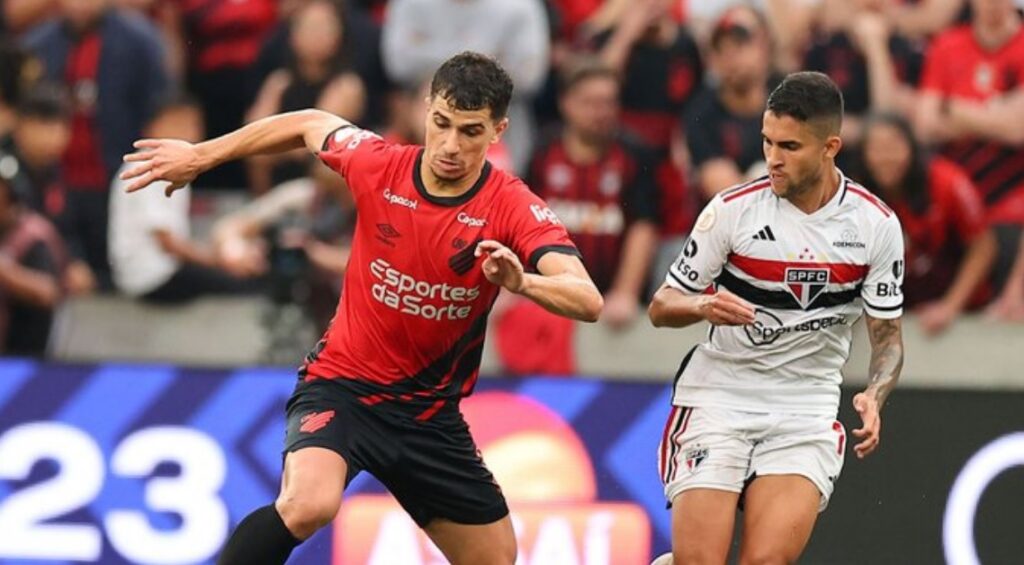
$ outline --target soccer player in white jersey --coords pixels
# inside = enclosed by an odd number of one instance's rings
[[[847,177],[833,163],[841,147],[842,97],[834,83],[822,73],[801,72],[789,75],[771,94],[763,118],[763,147],[769,175],[718,194],[701,213],[687,242],[649,307],[649,316],[656,327],[683,327],[705,319],[711,324],[707,339],[687,354],[677,374],[670,415],[659,447],[658,464],[672,512],[673,564],[724,563],[728,556],[738,506],[742,506],[743,530],[738,563],[794,563],[807,544],[818,513],[825,508],[843,464],[846,434],[836,418],[840,399],[841,368],[849,355],[852,326],[864,312],[872,350],[869,385],[852,399],[864,425],[852,432],[860,442],[853,449],[861,459],[879,446],[880,410],[898,378],[903,357],[900,317],[902,313],[903,240],[897,216],[881,201]]]

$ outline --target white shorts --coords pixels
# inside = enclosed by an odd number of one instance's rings
[[[846,433],[841,423],[829,417],[785,414],[756,413],[709,407],[694,408],[673,406],[663,433],[658,455],[658,466],[666,497],[670,504],[679,493],[692,488],[707,488],[742,493],[749,480],[756,476],[794,474],[807,477],[821,492],[820,512],[825,509],[843,465]]]

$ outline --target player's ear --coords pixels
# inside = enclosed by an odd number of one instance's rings
[[[842,147],[842,140],[840,136],[836,135],[830,135],[825,142],[825,153],[830,158],[835,159]]]
[[[508,116],[498,121],[495,125],[495,134],[491,141],[492,144],[500,141],[500,137],[507,128],[509,123]]]

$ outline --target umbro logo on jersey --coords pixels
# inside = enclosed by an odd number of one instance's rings
[[[401,234],[391,224],[377,224],[377,227],[381,235],[389,239],[393,238],[397,238],[401,236]]]
[[[772,241],[777,241],[769,225],[765,225],[760,231],[753,236],[753,239],[757,240]]]
[[[391,247],[395,247],[396,244],[393,240],[401,237],[401,233],[390,224],[381,223],[376,225],[378,233],[375,238],[382,243]]]

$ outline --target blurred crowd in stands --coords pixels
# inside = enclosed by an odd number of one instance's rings
[[[226,165],[199,178],[193,186],[166,199],[159,187],[126,196],[116,176],[135,138],[150,136],[202,140],[273,113],[315,107],[335,113],[399,143],[418,143],[423,133],[425,86],[434,68],[453,53],[469,48],[496,56],[515,80],[510,129],[489,157],[494,165],[516,172],[547,200],[571,232],[607,304],[602,322],[617,330],[641,320],[643,304],[661,281],[701,207],[721,189],[765,175],[760,127],[767,95],[785,73],[803,69],[826,72],[842,88],[847,106],[840,165],[846,174],[880,195],[901,219],[907,244],[905,302],[925,333],[939,334],[963,312],[975,311],[997,320],[1024,321],[1024,39],[1020,1],[1000,0],[0,0],[0,354],[42,354],[54,310],[66,297],[115,292],[149,302],[176,304],[204,294],[266,293],[278,302],[302,302],[322,329],[334,312],[355,218],[344,182],[302,151]],[[536,308],[506,298],[496,308],[498,348],[522,353],[524,344],[536,345],[536,360],[519,355],[513,370],[571,371],[561,350],[571,339],[571,329],[554,321],[538,324]],[[218,219],[200,240],[190,231],[190,218],[224,195],[244,195],[249,202]]]

